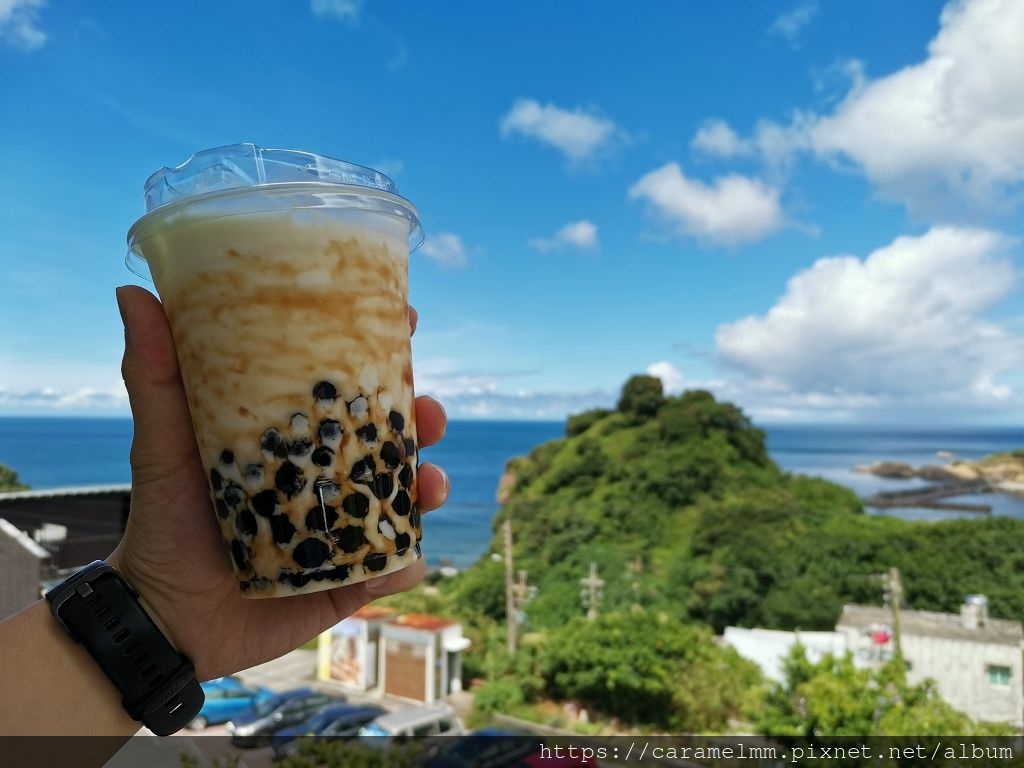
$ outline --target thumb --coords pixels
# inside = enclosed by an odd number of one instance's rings
[[[131,453],[134,484],[143,486],[164,481],[175,482],[174,476],[195,463],[197,458],[196,445],[187,402],[179,370],[169,326],[161,304],[153,294],[138,286],[122,286],[115,291],[125,329],[125,351],[122,363],[122,374],[128,393],[134,420],[134,435]]]

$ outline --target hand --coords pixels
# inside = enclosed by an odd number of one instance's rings
[[[118,301],[125,324],[126,342],[122,368],[134,418],[134,437],[131,451],[132,483],[131,515],[123,538],[109,559],[139,593],[148,612],[178,649],[193,661],[200,681],[230,674],[289,652],[373,599],[414,587],[426,573],[424,560],[392,574],[366,582],[320,592],[283,598],[254,600],[241,597],[211,503],[207,480],[201,463],[167,321],[159,300],[143,288],[129,286],[118,289]],[[416,418],[420,446],[431,446],[444,436],[446,415],[438,402],[426,396],[416,400]],[[427,512],[444,504],[449,490],[447,475],[432,464],[422,464],[418,474],[420,509]],[[410,307],[410,328],[414,333],[417,315]]]

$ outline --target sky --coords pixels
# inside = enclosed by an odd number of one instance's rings
[[[123,334],[113,296],[117,284],[147,284],[124,268],[126,230],[143,211],[142,184],[152,172],[206,148],[241,142],[309,151],[374,167],[389,175],[419,210],[428,240],[411,259],[411,300],[422,317],[414,343],[416,390],[439,397],[453,418],[556,419],[587,408],[612,405],[630,374],[656,374],[670,393],[700,387],[736,403],[759,423],[1024,424],[1024,304],[1019,290],[1024,210],[1024,4],[1016,0],[925,2],[806,0],[694,2],[387,2],[359,0],[139,3],[0,0],[0,414],[128,415],[119,370]]]

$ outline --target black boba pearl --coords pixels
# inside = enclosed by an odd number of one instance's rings
[[[380,456],[387,469],[394,469],[400,464],[400,456],[398,447],[392,442],[385,442],[382,446],[380,452]]]
[[[272,534],[275,542],[282,545],[290,542],[296,532],[296,528],[287,515],[283,514],[273,515],[269,518]]]
[[[234,463],[234,457],[233,453],[229,450],[225,449],[221,453],[219,458],[221,463],[226,465],[230,465]]]
[[[369,499],[365,496],[359,493],[354,493],[347,496],[342,503],[342,509],[350,516],[356,518],[363,518],[367,515],[369,508]]]
[[[386,473],[376,474],[373,481],[372,488],[375,496],[379,499],[387,499],[391,494],[394,487],[394,480],[391,474]]]
[[[293,551],[292,555],[294,560],[303,568],[314,568],[322,564],[328,557],[330,553],[330,548],[326,543],[315,538],[307,538],[298,544]]]
[[[310,438],[306,437],[301,437],[292,441],[288,447],[288,453],[294,457],[301,457],[307,455],[312,448],[312,442]]]
[[[377,430],[376,425],[371,423],[364,426],[356,430],[356,433],[360,440],[366,443],[371,444],[377,442]]]
[[[310,509],[305,519],[306,527],[311,530],[317,530],[325,532],[333,527],[338,518],[338,513],[336,509],[330,506],[317,506]]]
[[[290,573],[281,571],[280,580],[290,584],[296,588],[300,588],[306,585],[311,579],[311,574],[299,573]]]
[[[373,482],[376,465],[372,456],[366,456],[365,458],[355,463],[353,466],[350,478],[353,482],[365,484]]]
[[[411,487],[413,480],[413,471],[411,465],[406,464],[398,474],[398,478],[401,485],[406,488]]]
[[[336,533],[332,532],[333,537],[343,551],[349,553],[355,552],[366,543],[364,532],[361,527],[349,525],[342,529]]]
[[[223,493],[223,498],[225,503],[230,509],[234,510],[243,505],[246,499],[246,495],[243,489],[239,486],[229,482],[225,487]]]
[[[260,445],[262,450],[270,454],[279,458],[285,458],[287,454],[287,447],[286,442],[282,434],[277,429],[271,428],[262,434]]]
[[[342,426],[338,421],[331,419],[320,422],[318,433],[321,442],[333,442],[340,438],[342,431]]]
[[[230,513],[230,512],[224,500],[219,498],[215,500],[215,508],[219,517],[226,520]]]
[[[326,467],[331,464],[334,454],[333,450],[330,447],[322,446],[317,448],[313,451],[312,460],[313,464],[320,467]]]
[[[392,409],[389,414],[389,422],[393,430],[400,433],[404,428],[405,420],[402,414]]]
[[[266,490],[258,493],[251,499],[251,505],[254,511],[264,517],[269,517],[276,511],[278,504],[278,500],[277,493],[272,490]]]
[[[301,469],[287,460],[277,471],[275,475],[275,486],[286,494],[289,498],[300,492],[307,484]]]
[[[262,483],[263,477],[263,469],[261,465],[254,463],[246,465],[245,474],[245,478],[247,482],[253,485],[258,485]]]
[[[255,515],[251,512],[247,510],[243,510],[236,515],[235,522],[236,529],[240,535],[247,536],[252,536],[256,534],[257,530],[257,521]]]
[[[401,516],[405,516],[409,515],[412,506],[410,496],[404,491],[399,491],[396,495],[392,503],[392,508],[395,513]]]
[[[414,505],[413,506],[410,512],[409,519],[410,525],[415,529],[419,529],[421,521],[421,517],[420,512],[418,506]]]
[[[249,555],[248,550],[242,542],[237,539],[233,539],[231,545],[231,553],[234,561],[238,569],[243,571],[247,569]]]
[[[411,537],[406,533],[401,533],[396,536],[395,543],[397,550],[407,550],[411,543]]]
[[[349,578],[351,571],[351,565],[339,565],[324,572],[324,577],[332,580],[343,581]]]
[[[220,473],[215,468],[210,470],[210,483],[212,488],[216,491],[222,490],[223,479]]]
[[[337,390],[335,386],[329,382],[325,381],[320,381],[314,386],[312,391],[313,397],[317,400],[329,401],[334,400],[337,396]]]
[[[384,569],[387,563],[387,556],[383,554],[378,553],[369,556],[365,559],[363,564],[366,569],[372,572],[380,571]]]
[[[415,455],[416,449],[415,441],[410,438],[406,438],[403,442],[405,449],[407,457],[411,458]]]

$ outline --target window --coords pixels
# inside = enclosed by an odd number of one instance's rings
[[[1011,670],[1008,666],[992,665],[987,665],[989,684],[999,686],[1009,686],[1011,681]]]

